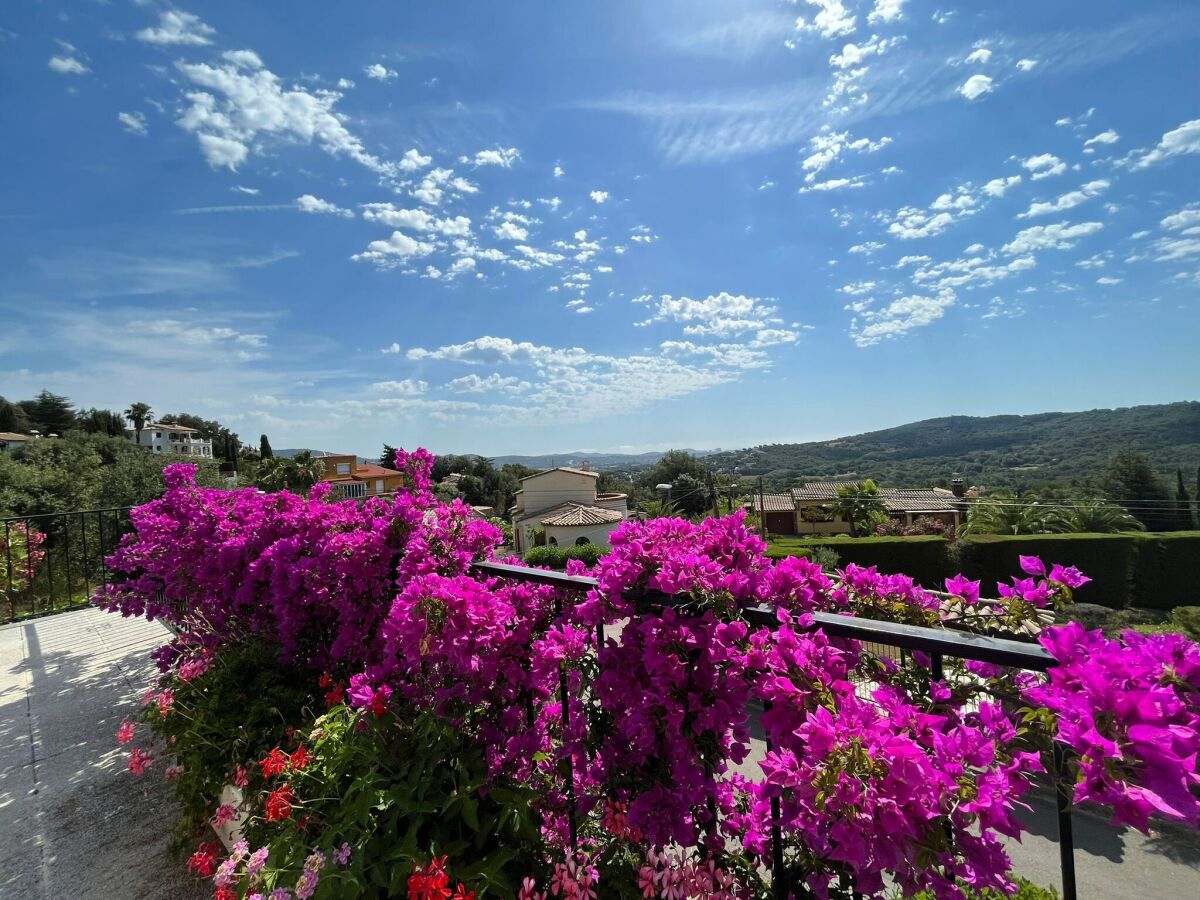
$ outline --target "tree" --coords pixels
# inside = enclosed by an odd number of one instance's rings
[[[260,459],[270,459],[274,457],[273,451],[270,444],[268,437],[265,433],[260,436],[259,453]]]
[[[648,518],[666,518],[673,517],[678,515],[678,511],[673,501],[669,502],[664,498],[640,501],[637,508]]]
[[[153,412],[151,406],[143,402],[134,402],[126,409],[123,414],[133,424],[136,436],[136,443],[140,444],[140,436],[147,422],[150,421]]]
[[[1015,535],[1052,533],[1057,530],[1052,523],[1052,518],[1055,514],[1055,506],[1020,498],[1014,494],[999,493],[972,505],[969,510],[967,523],[963,530],[963,534],[1008,534]]]
[[[1185,530],[1195,527],[1192,509],[1189,495],[1184,483],[1182,468],[1177,468],[1176,509],[1177,523],[1176,527],[1180,530]]]
[[[384,467],[391,468],[395,466],[395,457],[398,449],[384,442],[380,457],[380,465]]]
[[[0,397],[0,431],[21,434],[27,434],[32,428],[27,412],[18,404],[9,403],[4,397]]]
[[[122,437],[124,433],[125,418],[120,414],[111,410],[92,408],[85,411],[81,410],[77,415],[76,424],[87,433],[96,434],[103,434],[113,437]]]
[[[671,499],[674,506],[680,513],[690,517],[703,514],[710,506],[711,502],[707,484],[708,470],[694,455],[682,450],[670,450],[663,454],[655,465],[638,475],[635,482],[640,506],[658,497],[657,484],[672,484]]]
[[[839,485],[836,490],[837,498],[832,505],[838,516],[849,523],[852,534],[859,536],[871,534],[876,525],[887,519],[886,506],[880,495],[879,487],[870,478],[862,482]]]
[[[258,487],[267,491],[276,491],[289,490],[295,493],[306,495],[317,482],[321,481],[325,471],[325,463],[318,457],[314,457],[309,450],[303,450],[290,459],[275,457],[262,460],[256,468],[255,482]]]
[[[21,401],[19,405],[25,412],[33,427],[43,435],[55,434],[63,435],[75,425],[75,412],[71,403],[65,396],[54,394],[47,390],[42,390],[34,400]]]
[[[1119,505],[1100,500],[1092,499],[1072,502],[1048,513],[1046,523],[1049,529],[1071,533],[1115,533],[1125,531],[1144,531],[1144,525]]]
[[[1172,529],[1175,525],[1173,504],[1166,487],[1156,474],[1147,454],[1141,451],[1132,449],[1121,449],[1114,454],[1102,478],[1102,484],[1110,500],[1121,504],[1150,530]]]

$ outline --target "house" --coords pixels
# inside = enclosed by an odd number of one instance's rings
[[[131,426],[124,429],[132,443],[149,448],[154,454],[166,453],[197,457],[204,459],[213,459],[211,440],[201,437],[197,429],[175,424],[157,423],[146,423],[140,433]]]
[[[559,467],[521,478],[521,488],[516,492],[514,505],[509,512],[513,528],[514,550],[520,554],[540,543],[565,546],[590,543],[608,548],[608,536],[618,525],[629,517],[627,494],[597,494],[598,473],[587,469]]]
[[[357,456],[352,454],[325,454],[318,457],[325,466],[321,481],[332,483],[337,494],[346,499],[354,499],[393,493],[405,484],[405,477],[401,472],[373,464],[360,463]]]
[[[32,440],[31,436],[7,432],[0,432],[0,452],[9,452],[22,447]]]
[[[832,508],[839,487],[859,483],[855,481],[821,481],[806,483],[793,488],[786,494],[754,494],[750,505],[757,517],[761,512],[766,529],[773,534],[824,535],[851,534],[850,523],[837,515]],[[949,526],[959,527],[963,515],[961,505],[954,496],[936,489],[879,488],[879,495],[890,518],[907,525],[922,517],[937,519]]]

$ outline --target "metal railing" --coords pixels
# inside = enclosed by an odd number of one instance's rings
[[[107,582],[110,573],[103,561],[117,546],[122,536],[130,530],[129,516],[130,506],[103,509],[19,516],[0,519],[0,623],[86,606],[94,591]],[[29,534],[42,536],[30,539]]]
[[[819,612],[813,614],[814,626],[829,636],[858,640],[871,646],[871,651],[877,653],[883,648],[896,648],[900,653],[921,652],[929,655],[933,679],[942,679],[945,658],[970,660],[1043,673],[1056,663],[1039,644],[984,635],[860,618],[840,614]],[[1064,745],[1055,744],[1052,762],[1057,817],[1060,866],[1064,900],[1076,900],[1074,844],[1070,794],[1061,776],[1067,769],[1069,752]],[[595,578],[494,562],[478,562],[471,568],[480,575],[504,578],[554,587],[566,592],[586,592],[599,587]],[[798,885],[789,884],[784,858],[778,799],[772,799],[772,854],[773,890],[775,897],[784,900],[795,890],[804,890]],[[745,618],[752,626],[772,628],[779,625],[775,610],[764,605],[741,610]],[[565,669],[560,676],[560,690],[564,729],[568,727],[567,679]],[[573,840],[577,831],[573,793],[569,792],[569,823]],[[663,607],[681,604],[676,598],[661,593],[652,599]],[[597,641],[603,645],[604,631],[602,624],[597,630]],[[573,776],[568,772],[568,783],[573,783]]]

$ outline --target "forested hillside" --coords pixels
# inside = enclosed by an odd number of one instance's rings
[[[953,416],[921,421],[883,430],[828,441],[797,444],[774,444],[708,455],[704,461],[715,472],[764,477],[769,485],[789,484],[803,478],[855,474],[893,485],[945,484],[957,472],[970,484],[1020,489],[1050,482],[1066,485],[1087,483],[1104,469],[1116,448],[1137,447],[1146,451],[1160,475],[1174,479],[1177,467],[1193,474],[1200,463],[1200,401],[1079,412],[979,417]]]

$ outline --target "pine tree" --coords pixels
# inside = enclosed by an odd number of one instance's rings
[[[1181,467],[1177,469],[1177,479],[1176,504],[1179,530],[1186,530],[1195,526],[1190,498],[1185,486]]]
[[[384,442],[380,459],[380,464],[385,467],[390,468],[394,467],[395,463],[396,448]]]
[[[273,458],[274,455],[267,435],[263,433],[260,437],[260,459],[268,459]]]

